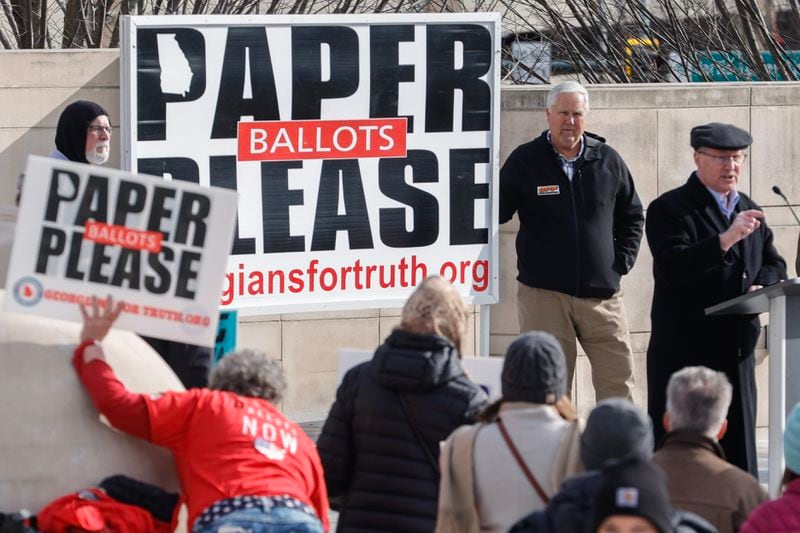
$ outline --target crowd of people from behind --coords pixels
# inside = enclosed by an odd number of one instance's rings
[[[106,363],[101,344],[123,306],[109,298],[81,308],[84,323],[73,360],[76,373],[96,407],[118,429],[172,450],[192,531],[316,532],[329,530],[328,507],[339,510],[337,531],[457,532],[670,533],[800,531],[800,404],[788,416],[784,438],[786,470],[781,496],[772,502],[753,476],[727,461],[718,440],[724,435],[733,386],[724,373],[699,366],[687,367],[671,375],[666,393],[665,437],[655,454],[652,420],[629,399],[617,397],[599,401],[582,427],[566,394],[566,360],[557,339],[544,332],[526,332],[509,345],[501,373],[501,398],[489,405],[485,392],[462,370],[460,349],[466,334],[467,309],[456,289],[439,276],[424,280],[407,300],[399,324],[370,360],[347,371],[316,446],[299,427],[281,414],[277,405],[287,385],[279,363],[253,351],[240,351],[223,359],[212,375],[209,387],[152,396],[129,392]]]
[[[460,361],[467,328],[468,310],[457,290],[439,276],[425,279],[407,299],[399,324],[368,361],[347,371],[316,445],[277,408],[286,385],[280,365],[262,354],[245,351],[225,357],[204,386],[209,364],[201,363],[198,387],[153,397],[128,391],[105,361],[101,343],[123,307],[109,298],[81,308],[83,327],[72,365],[95,406],[117,429],[172,450],[192,532],[316,532],[329,530],[328,507],[339,511],[337,529],[348,532],[580,532],[623,533],[800,531],[800,405],[789,414],[784,435],[786,470],[780,496],[772,502],[756,480],[754,351],[760,328],[757,315],[705,316],[706,307],[788,278],[761,209],[736,186],[752,138],[743,129],[715,122],[693,128],[689,137],[696,168],[685,184],[651,202],[646,218],[627,165],[603,137],[584,131],[589,109],[588,91],[576,82],[564,82],[549,91],[546,114],[549,129],[511,153],[500,172],[499,222],[517,215],[518,313],[522,334],[505,353],[500,400],[489,405],[486,392],[465,373]],[[633,267],[644,232],[653,255],[655,285],[647,363],[649,416],[632,403],[633,360],[620,280]],[[108,158],[111,128],[107,112],[92,102],[76,102],[61,114],[53,157],[102,165]],[[578,341],[589,358],[598,402],[582,428],[570,399]],[[103,521],[75,511],[62,530],[42,523],[43,531],[104,531]]]

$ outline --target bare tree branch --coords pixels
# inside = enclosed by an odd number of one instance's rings
[[[795,54],[786,51],[783,44],[800,42],[800,0],[781,0],[780,6],[793,24],[781,27],[787,34],[786,42],[777,30],[776,0],[472,0],[468,7],[462,0],[0,0],[0,47],[7,49],[31,48],[119,46],[119,22],[122,15],[191,14],[221,13],[232,14],[389,13],[416,12],[502,11],[503,27],[516,33],[527,33],[549,47],[552,59],[533,59],[529,61],[552,61],[554,76],[577,76],[589,83],[730,79],[797,79],[800,73]],[[539,73],[548,71],[526,61],[511,58],[509,48],[502,52],[505,60],[531,81],[547,82]],[[506,78],[506,82],[520,82],[516,76]]]
[[[5,34],[1,27],[0,30],[0,44],[2,44],[3,48],[8,49],[12,49],[14,48],[11,41],[8,38]]]

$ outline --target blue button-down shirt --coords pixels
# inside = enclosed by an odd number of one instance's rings
[[[726,196],[708,187],[707,188],[716,201],[721,212],[725,215],[726,219],[730,219],[731,216],[739,202],[740,197],[738,192],[736,189],[732,189]]]

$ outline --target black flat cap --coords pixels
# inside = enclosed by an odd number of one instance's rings
[[[697,149],[703,147],[725,150],[736,150],[748,147],[752,142],[752,136],[746,131],[733,125],[714,122],[707,124],[694,127],[691,131],[690,142],[692,148]]]

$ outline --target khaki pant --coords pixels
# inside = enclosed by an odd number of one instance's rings
[[[577,353],[576,338],[580,342],[590,361],[592,373],[592,380],[598,401],[610,397],[622,397],[631,399],[634,382],[632,353],[626,315],[621,291],[607,299],[591,298],[579,298],[555,291],[530,287],[518,282],[518,311],[521,332],[539,330],[551,333],[561,344],[566,358],[568,389],[571,393]]]

